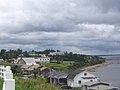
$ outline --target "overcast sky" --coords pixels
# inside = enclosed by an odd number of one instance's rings
[[[120,53],[120,0],[0,0],[0,49],[4,48],[7,49],[15,49],[20,48],[26,50],[33,50],[31,49],[39,50],[43,50],[47,48],[52,49],[58,49],[62,51],[71,51],[76,53],[89,54],[115,54]]]

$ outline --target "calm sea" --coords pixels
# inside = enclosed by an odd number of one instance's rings
[[[98,77],[101,81],[107,82],[112,84],[112,85],[120,88],[120,64],[110,64],[110,65],[97,68],[95,71],[96,72],[90,72],[93,74]],[[106,61],[111,62],[116,62],[120,63],[120,56],[108,56],[105,58],[109,59]]]

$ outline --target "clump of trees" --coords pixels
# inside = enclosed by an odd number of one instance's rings
[[[8,52],[6,49],[2,49],[0,52],[0,58],[2,58],[4,60],[11,61],[11,59],[16,58],[21,54],[26,53],[24,52],[20,49],[15,50],[11,50],[11,48]]]
[[[98,56],[88,55],[74,54],[71,52],[70,53],[66,52],[65,55],[57,55],[52,57],[52,60],[56,60],[58,64],[63,62],[66,61],[73,61],[75,62],[71,64],[68,68],[69,70],[73,70],[81,67],[95,65],[96,64],[100,64],[105,62],[105,58],[100,57]]]
[[[51,52],[55,52],[55,50],[49,49],[47,49],[43,51],[37,51],[33,50],[29,51],[24,51],[21,49],[14,50],[10,49],[11,50],[2,49],[0,52],[0,58],[2,58],[2,59],[7,61],[10,62],[11,62],[11,61],[14,57],[15,59],[19,57],[19,56],[24,57],[31,57],[30,53],[33,53],[37,55],[38,54],[43,54],[47,55]],[[60,50],[56,50],[57,52]]]

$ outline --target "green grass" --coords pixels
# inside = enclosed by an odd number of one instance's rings
[[[55,63],[50,63],[46,64],[42,64],[42,66],[50,67],[51,68],[57,71],[65,72],[68,71],[68,67],[72,64],[68,63],[59,63],[61,64]]]
[[[3,84],[3,80],[0,79],[0,90],[2,90]]]
[[[22,79],[17,79],[16,77],[16,90],[63,90],[61,89],[56,86],[52,84],[47,83],[46,79],[40,78],[38,78],[34,79],[36,78]]]

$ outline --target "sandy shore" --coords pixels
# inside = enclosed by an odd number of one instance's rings
[[[98,69],[96,68],[106,66],[113,63],[107,62],[104,63],[95,65],[82,68],[81,70],[91,71],[95,71],[95,69]]]

